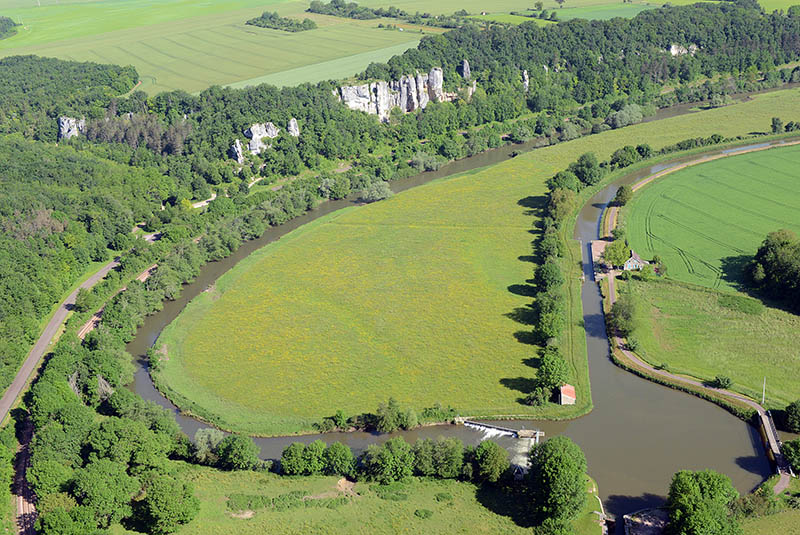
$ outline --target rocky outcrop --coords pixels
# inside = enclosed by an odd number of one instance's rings
[[[79,135],[85,131],[85,119],[79,119],[63,116],[58,119],[59,134],[58,135],[59,139],[69,139]]]
[[[690,44],[688,48],[681,45],[676,44],[672,44],[669,51],[672,56],[679,56],[688,54],[693,56],[698,51],[698,47],[694,44]]]
[[[530,83],[528,71],[527,70],[523,70],[522,75],[523,87],[526,94],[529,92]]]
[[[420,109],[424,109],[430,101],[439,102],[454,99],[454,95],[446,95],[443,90],[443,71],[439,68],[433,68],[429,74],[418,73],[414,76],[410,75],[404,76],[399,80],[389,82],[380,81],[362,85],[341,87],[337,96],[346,105],[351,109],[379,116],[382,121],[388,121],[392,109],[397,107],[406,112],[410,112]]]
[[[237,138],[231,148],[229,152],[230,156],[237,161],[238,164],[242,165],[245,161],[244,157],[242,144],[240,140]]]
[[[300,137],[300,129],[296,118],[292,117],[289,122],[287,129],[290,136],[296,137]]]
[[[259,123],[254,124],[244,132],[244,135],[251,139],[248,144],[248,148],[252,154],[260,154],[263,150],[271,147],[272,146],[264,142],[264,138],[274,139],[279,135],[280,129],[270,122],[268,122],[263,124]]]
[[[471,72],[470,65],[467,59],[464,59],[462,63],[461,72],[462,75],[465,80],[470,80],[471,78]]]

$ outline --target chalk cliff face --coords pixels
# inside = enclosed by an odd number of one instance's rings
[[[289,122],[287,130],[290,135],[294,137],[300,137],[300,129],[296,118],[292,117]]]
[[[440,102],[454,98],[444,93],[443,88],[443,71],[439,68],[434,68],[428,73],[417,73],[416,76],[410,75],[404,76],[399,80],[388,82],[382,81],[356,86],[347,86],[341,87],[337,95],[341,101],[351,109],[379,116],[382,121],[388,121],[391,110],[396,107],[406,112],[410,112],[420,109],[424,109],[430,101]]]
[[[248,144],[248,148],[252,154],[259,154],[265,149],[271,146],[263,141],[265,138],[274,139],[279,135],[280,129],[270,122],[262,124],[258,123],[254,124],[243,133],[251,140]]]
[[[59,133],[58,135],[59,139],[69,139],[79,135],[85,131],[85,119],[81,119],[79,120],[74,118],[62,116],[58,118]]]
[[[529,75],[527,70],[523,70],[522,74],[523,86],[525,93],[528,93],[530,84]]]
[[[470,80],[471,76],[471,72],[470,65],[467,59],[464,59],[462,63],[461,71],[462,75],[465,80]]]

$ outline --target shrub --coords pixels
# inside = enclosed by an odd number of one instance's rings
[[[413,473],[414,461],[414,456],[411,446],[401,437],[396,437],[379,446],[375,444],[369,446],[364,454],[363,461],[364,470],[367,477],[382,483],[389,483],[402,480],[408,477]]]
[[[532,392],[527,395],[524,399],[525,404],[532,406],[542,406],[546,404],[549,400],[552,394],[551,390],[545,387],[537,386]]]
[[[719,297],[718,302],[720,306],[736,311],[751,315],[760,315],[764,309],[764,305],[758,300],[743,296],[735,295],[724,295]]]
[[[508,469],[510,465],[507,451],[494,442],[488,440],[482,442],[475,450],[474,455],[475,459],[477,476],[480,481],[492,482],[497,482],[500,478]]]
[[[433,511],[426,509],[417,509],[414,514],[418,517],[422,519],[427,519],[432,517],[433,515]]]
[[[781,447],[781,452],[792,467],[795,472],[800,472],[800,439],[795,439],[795,440],[784,442]]]
[[[238,434],[234,434],[228,436],[219,443],[216,452],[219,458],[219,462],[222,467],[231,470],[250,470],[258,466],[260,463],[258,456],[260,449],[249,436]]]
[[[350,476],[354,473],[355,467],[355,459],[351,449],[347,446],[339,442],[334,442],[328,446],[323,456],[325,473],[331,475],[337,475]]]
[[[453,496],[451,494],[447,493],[437,493],[435,496],[435,500],[438,502],[449,502],[453,500]]]
[[[732,384],[732,381],[730,377],[722,375],[717,375],[711,383],[714,388],[725,389],[730,388]]]
[[[362,193],[362,200],[369,202],[373,202],[385,199],[394,196],[388,183],[384,181],[378,181],[367,187]]]
[[[785,412],[785,421],[787,430],[794,433],[800,433],[800,399],[787,405]]]

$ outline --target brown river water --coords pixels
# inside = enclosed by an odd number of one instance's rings
[[[548,436],[563,434],[577,442],[586,454],[590,475],[596,479],[607,512],[617,516],[643,508],[662,504],[673,474],[680,469],[713,469],[728,475],[740,492],[749,492],[772,473],[757,430],[708,401],[642,379],[615,366],[610,359],[599,289],[592,279],[588,242],[597,238],[601,211],[613,197],[620,184],[634,182],[649,174],[699,156],[692,156],[645,168],[623,178],[599,192],[582,209],[575,230],[575,238],[581,240],[586,281],[581,289],[594,410],[584,417],[564,422],[521,420],[499,424],[511,428],[541,429]],[[148,317],[127,349],[135,357],[137,368],[131,388],[145,399],[151,400],[173,411],[180,426],[191,438],[198,429],[209,425],[183,414],[155,388],[150,377],[145,355],[165,326],[175,319],[187,303],[250,253],[317,218],[356,203],[356,198],[321,203],[316,209],[283,225],[269,229],[261,238],[244,243],[231,257],[205,265],[196,280],[185,286],[179,299],[165,302],[162,310]],[[437,425],[389,435],[361,432],[263,438],[255,438],[264,459],[278,459],[285,447],[295,441],[307,443],[319,439],[327,442],[340,441],[359,451],[398,435],[413,443],[417,438],[457,437],[468,445],[491,437],[516,455],[525,450],[527,443],[511,437],[455,425]],[[495,164],[508,159],[513,151],[532,150],[539,143],[535,140],[526,144],[492,150],[445,166],[440,170],[393,182],[392,189],[398,192],[441,178]],[[665,117],[691,112],[689,105],[660,112]]]

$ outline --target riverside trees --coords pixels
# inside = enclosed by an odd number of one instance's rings
[[[710,470],[694,472],[685,470],[676,473],[670,486],[667,506],[670,516],[669,533],[676,535],[737,535],[741,533],[736,518],[731,514],[730,507],[739,495],[728,477]]]
[[[531,494],[531,507],[540,523],[548,519],[556,523],[565,523],[578,515],[582,509],[587,499],[586,485],[587,481],[585,456],[579,447],[570,439],[564,436],[557,436],[534,446],[530,453],[530,461],[531,465],[528,476],[528,481]]]

